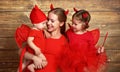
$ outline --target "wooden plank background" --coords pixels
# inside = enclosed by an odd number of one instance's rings
[[[48,10],[49,12],[49,6],[51,3],[55,6],[53,7],[61,7],[65,9],[65,10],[69,9],[68,20],[66,21],[70,23],[71,17],[74,12],[72,7],[76,7],[78,9],[85,9],[89,11],[92,17],[90,24],[90,28],[89,29],[99,28],[101,32],[101,36],[98,44],[101,44],[105,35],[106,32],[109,32],[108,38],[106,42],[105,47],[107,54],[107,55],[110,60],[110,61],[108,64],[108,68],[107,72],[120,72],[120,42],[119,44],[120,38],[120,0],[108,0],[110,1],[104,0],[0,0],[0,72],[16,72],[17,66],[18,66],[19,58],[17,51],[18,51],[18,48],[15,42],[14,37],[14,33],[17,27],[23,23],[28,24],[26,25],[31,25],[29,18],[29,14],[34,4],[37,4],[46,14],[47,15]]]

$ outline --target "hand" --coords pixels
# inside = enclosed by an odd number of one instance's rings
[[[98,53],[103,53],[104,51],[104,47],[99,47],[98,49]]]
[[[35,67],[35,69],[42,69],[42,59],[36,56],[35,55],[32,59],[34,63]]]
[[[43,61],[42,64],[43,68],[48,64],[47,60],[41,60]]]
[[[46,58],[42,52],[41,54],[37,55],[41,58],[43,59],[41,60],[46,60]]]
[[[42,52],[39,56],[42,60],[42,66],[45,67],[48,63],[46,59],[46,58]]]
[[[34,51],[35,51],[35,55],[40,55],[41,53],[40,48],[35,48]]]

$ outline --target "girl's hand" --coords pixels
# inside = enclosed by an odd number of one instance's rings
[[[36,56],[35,55],[32,59],[34,63],[36,69],[42,69],[43,68],[42,63],[42,59]]]
[[[34,51],[35,51],[35,55],[37,55],[37,56],[41,54],[40,48],[35,48]]]
[[[104,47],[99,47],[98,49],[98,53],[103,53],[104,51]]]

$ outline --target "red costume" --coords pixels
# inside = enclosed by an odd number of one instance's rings
[[[97,52],[97,48],[95,48],[95,46],[99,38],[99,30],[87,31],[86,33],[82,34],[76,34],[71,30],[73,29],[69,29],[66,34],[67,34],[69,42],[69,44],[71,52],[69,57],[70,57],[69,63],[67,64],[69,64],[68,71],[66,71],[66,72],[70,71],[68,72],[85,72],[84,69],[88,69],[89,71],[90,72],[97,72],[97,69],[101,66],[99,65],[103,64],[103,66],[106,61],[106,57],[105,53],[98,54]]]
[[[39,47],[42,52],[44,51],[45,45],[45,38],[43,34],[43,31],[41,30],[37,30],[34,29],[30,30],[28,37],[34,37],[34,40],[33,41],[36,46]],[[27,51],[33,54],[34,54],[34,50],[32,50],[28,45],[27,50]]]
[[[26,51],[27,49],[30,53],[34,53],[34,52],[29,46],[25,46],[23,49],[22,44],[27,41],[28,36],[33,37],[34,37],[34,41],[32,41],[36,44],[35,45],[39,47],[43,50],[45,45],[45,39],[42,31],[40,30],[32,30],[26,25],[22,24],[20,27],[18,27],[15,33],[15,39],[18,46],[18,47],[22,49],[20,56],[20,61],[19,68],[20,66],[19,71],[20,72],[22,72],[22,62],[24,55],[24,54]],[[45,14],[36,6],[38,5],[35,5],[35,6],[32,10],[30,14],[30,17],[32,24],[38,24],[46,20],[47,20],[47,18]]]
[[[68,45],[65,37],[63,36],[62,35],[59,39],[55,39],[51,38],[46,39],[46,45],[44,54],[47,59],[48,63],[46,67],[42,69],[38,69],[34,71],[37,72],[57,72],[58,68],[59,68],[62,61],[63,55],[64,57],[65,49],[67,49],[68,46],[66,45]]]

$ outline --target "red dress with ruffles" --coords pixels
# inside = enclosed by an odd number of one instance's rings
[[[69,55],[69,59],[68,64],[69,64],[67,68],[66,66],[66,71],[64,72],[97,72],[97,70],[100,66],[101,64],[105,65],[104,64],[106,61],[106,55],[105,53],[99,54],[97,52],[97,48],[95,48],[96,43],[94,39],[95,39],[93,35],[92,31],[87,31],[86,33],[82,34],[76,34],[71,30],[73,29],[69,29],[66,33],[69,41],[70,52],[71,51]],[[84,71],[87,70],[89,71]]]

